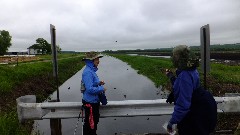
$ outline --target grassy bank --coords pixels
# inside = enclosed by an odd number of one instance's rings
[[[14,65],[8,65],[0,66],[0,106],[1,104],[0,111],[0,135],[26,135],[30,133],[31,129],[32,122],[28,123],[24,126],[19,125],[16,112],[16,104],[15,100],[19,97],[25,95],[32,94],[37,96],[37,102],[40,102],[47,98],[49,94],[50,94],[56,90],[54,83],[52,64],[51,60],[51,56],[41,56],[44,61],[40,61],[32,63],[33,62],[25,63],[19,63],[18,66]],[[58,61],[59,79],[59,84],[62,84],[64,82],[82,68],[84,64],[81,60],[82,56],[74,54],[75,55],[71,55],[61,55]]]
[[[220,82],[223,83],[229,83],[233,84],[240,85],[240,66],[231,66],[222,64],[212,63],[211,66],[211,70],[210,75]]]
[[[163,72],[164,69],[169,68],[173,68],[171,61],[169,59],[161,58],[153,58],[141,56],[137,56],[121,55],[111,55],[127,63],[133,68],[137,70],[139,74],[142,74],[146,76],[154,82],[157,87],[161,85],[167,85],[168,81],[168,79],[164,73]]]
[[[142,74],[146,76],[154,82],[156,86],[162,85],[169,89],[170,87],[170,82],[165,75],[164,72],[161,72],[162,69],[173,69],[173,67],[170,59],[161,58],[157,58],[141,56],[119,55],[111,55],[127,63],[133,68],[137,70],[139,74]],[[212,93],[215,96],[224,96],[225,93],[240,93],[240,66],[232,66],[224,64],[211,63],[211,71],[207,76],[207,80],[208,88]],[[216,128],[217,132],[219,130],[232,130],[231,135],[235,131],[237,127],[240,122],[240,113],[223,113],[218,115],[218,123]],[[203,74],[201,72],[200,67],[199,69],[201,78],[203,78]]]
[[[163,85],[163,86],[167,85],[169,81],[166,76],[162,70],[166,69],[166,68],[174,70],[171,60],[166,58],[157,58],[141,56],[120,55],[119,55],[111,55],[129,64],[133,68],[137,70],[139,74],[142,74],[146,76],[154,82],[156,86]],[[240,67],[238,66],[233,66],[215,63],[211,63],[211,70],[209,74],[208,75],[209,78],[213,78],[214,82],[218,82],[224,84],[230,84],[240,86]],[[199,71],[202,77],[202,73],[199,67]],[[210,89],[215,88],[210,86],[209,86]]]

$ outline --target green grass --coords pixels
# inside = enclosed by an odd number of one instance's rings
[[[11,91],[14,86],[19,84],[26,79],[43,74],[47,72],[51,72],[52,71],[52,67],[50,62],[41,62],[41,63],[23,64],[16,66],[1,66],[0,69],[0,93],[8,92]]]
[[[41,76],[52,76],[53,74],[53,68],[52,63],[53,62],[50,61],[46,62],[42,62],[30,63],[20,64],[17,66],[0,66],[0,93],[1,95],[6,94],[10,92],[16,87],[19,85],[25,80],[32,79],[30,78]],[[11,110],[7,110],[7,112],[2,112],[0,114],[0,135],[25,135],[29,134],[26,128],[26,127],[23,126],[19,124],[16,112],[16,105],[13,105]],[[65,54],[64,58],[68,58],[69,59],[61,59],[58,61],[59,81],[59,85],[60,85],[77,72],[82,68],[85,64],[81,61],[82,57],[72,57],[72,55],[68,55],[68,57]],[[42,95],[36,95],[37,97],[41,97],[41,100],[44,100],[45,97]],[[53,85],[54,85],[54,81],[50,80]],[[1,107],[0,106],[0,111],[1,111]]]
[[[120,55],[111,55],[129,64],[133,68],[139,71],[137,72],[146,76],[155,83],[156,87],[160,85],[165,86],[169,81],[165,75],[165,74],[161,73],[160,70],[162,68],[167,68],[172,69],[172,65],[170,59],[158,58],[153,58],[141,56]],[[211,68],[210,73],[209,75],[216,79],[220,84],[231,84],[240,85],[240,66],[230,66],[222,64],[211,63]],[[236,119],[234,116],[236,115],[228,115],[224,113],[220,115],[217,128],[218,127],[223,128],[223,131],[225,127],[221,126],[224,125],[232,124],[233,120],[230,119]],[[236,130],[235,132],[234,135],[240,135],[240,130],[238,129],[237,131],[235,127],[231,127],[230,129],[232,128],[232,130]],[[202,71],[200,71],[200,67],[199,66],[199,70],[201,77],[202,79],[203,77]],[[228,130],[229,126],[227,126]],[[239,122],[240,121],[236,122],[239,123]]]
[[[45,75],[52,74],[53,70],[52,61],[47,61],[49,62],[42,62],[28,63],[20,64],[17,66],[0,66],[0,93],[10,92],[13,88],[15,86],[20,84],[25,80],[35,76]],[[67,73],[69,67],[73,68],[77,68],[76,69],[72,69],[75,73],[79,69],[78,66],[70,66],[78,64],[75,62],[77,61],[81,62],[81,67],[85,64],[82,62],[81,61],[82,57],[72,57],[74,58],[66,59],[60,59],[58,62],[59,76],[59,80],[61,81]],[[64,58],[67,58],[65,55]],[[65,75],[61,75],[61,73],[63,74]]]
[[[212,63],[211,66],[210,75],[212,76],[220,82],[223,83],[228,83],[235,84],[239,85],[240,83],[240,66],[232,66],[220,64]]]
[[[133,68],[137,70],[139,74],[142,74],[146,76],[154,82],[156,86],[162,85],[165,86],[169,81],[165,75],[166,74],[161,73],[159,69],[164,69],[168,68],[169,69],[173,69],[173,66],[170,59],[164,58],[156,58],[150,57],[140,56],[120,55],[122,54],[115,55],[115,54],[111,56],[113,56],[129,64]],[[227,83],[239,85],[240,83],[240,66],[230,66],[222,64],[211,63],[211,67],[210,74],[208,74],[217,80],[221,83]],[[199,67],[199,72],[202,73],[200,69]]]
[[[70,54],[57,54],[57,58],[60,59],[72,57],[78,57],[78,56],[82,57],[84,55],[80,53],[73,54],[69,53]],[[40,60],[52,60],[52,55],[39,55],[35,56],[40,58]]]
[[[137,70],[139,74],[145,75],[146,76],[154,82],[156,86],[157,87],[161,85],[165,86],[168,82],[168,79],[165,74],[162,70],[168,68],[173,68],[172,64],[170,60],[171,59],[159,58],[153,58],[142,56],[138,56],[120,55],[112,55],[115,57],[129,64],[133,68]]]
[[[16,112],[11,112],[7,114],[0,114],[0,134],[3,135],[26,135],[28,134],[27,129],[20,125],[19,124]]]

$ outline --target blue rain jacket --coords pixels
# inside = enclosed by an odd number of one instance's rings
[[[172,124],[176,124],[180,122],[186,115],[190,110],[191,103],[193,91],[194,90],[200,86],[200,82],[199,75],[198,71],[196,69],[194,70],[185,70],[179,71],[179,70],[175,73],[177,73],[177,77],[174,83],[173,90],[174,88],[174,92],[175,104],[174,111],[170,120],[171,125]]]
[[[98,103],[100,102],[99,95],[100,93],[104,93],[104,90],[103,86],[100,85],[100,82],[98,77],[96,73],[96,72],[98,69],[98,68],[94,66],[94,64],[92,60],[85,60],[86,66],[82,74],[82,80],[85,86],[85,90],[86,89],[83,94],[83,100],[89,103]]]

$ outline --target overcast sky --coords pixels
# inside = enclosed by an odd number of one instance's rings
[[[35,43],[37,38],[44,38],[51,44],[50,33],[50,24],[54,24],[56,28],[57,42],[64,51],[88,51],[93,50],[97,51],[106,50],[135,49],[158,48],[173,47],[180,44],[185,44],[191,46],[200,45],[200,27],[207,24],[210,24],[211,44],[240,43],[240,0],[0,0],[0,30],[5,30],[9,31],[12,38],[12,45],[8,51],[16,51],[27,50],[27,48]]]

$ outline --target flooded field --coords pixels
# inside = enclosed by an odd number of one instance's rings
[[[112,57],[103,57],[100,61],[99,69],[97,73],[100,79],[105,81],[107,83],[105,85],[107,89],[106,94],[109,101],[134,100],[147,100],[164,98],[165,94],[161,88],[156,88],[153,83],[149,79],[144,76],[137,74],[137,71],[133,69],[125,63],[119,60]],[[107,135],[130,134],[158,133],[166,133],[162,126],[168,120],[170,116],[152,116],[150,117],[143,117],[113,118],[100,118],[100,121],[98,125],[98,135]],[[81,70],[68,80],[59,88],[60,92],[60,101],[67,102],[80,102],[82,98],[82,94],[80,92],[80,85],[82,70]],[[63,135],[68,135],[74,133],[75,126],[77,122],[77,119],[63,119],[62,122],[62,131]],[[36,132],[37,131],[41,134],[50,135],[50,124],[49,120],[42,120],[38,121],[35,121],[34,127]],[[81,121],[77,129],[77,134],[81,134],[82,130]],[[52,96],[53,100],[56,96],[55,92]]]

